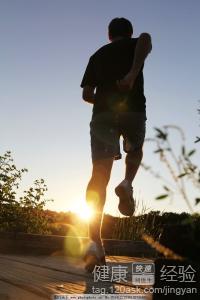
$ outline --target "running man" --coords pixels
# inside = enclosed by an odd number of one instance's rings
[[[110,177],[113,161],[121,158],[119,138],[123,136],[123,150],[127,153],[125,161],[126,165],[125,178],[115,189],[115,193],[119,198],[119,211],[126,216],[132,216],[135,209],[132,184],[141,162],[143,154],[143,146],[145,135],[146,113],[146,99],[144,95],[143,84],[143,68],[145,60],[152,48],[151,41],[151,36],[147,33],[143,33],[137,38],[132,38],[133,32],[133,28],[131,22],[124,18],[115,18],[110,23],[108,27],[108,34],[110,43],[105,45],[98,50],[91,56],[81,83],[83,90],[82,96],[84,101],[93,104],[93,109],[92,118],[90,124],[91,146],[92,161],[93,165],[92,176],[87,186],[86,197],[87,202],[92,205],[95,211],[95,215],[89,225],[89,236],[91,240],[90,245],[85,256],[86,270],[90,272],[93,270],[95,265],[101,265],[105,264],[105,254],[101,239],[101,229],[103,210],[106,198],[106,190]]]

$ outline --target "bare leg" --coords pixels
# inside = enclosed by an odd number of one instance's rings
[[[133,181],[137,172],[139,167],[142,160],[143,155],[143,151],[142,148],[139,149],[133,152],[127,154],[126,159],[126,165],[125,180],[126,180],[132,184]]]
[[[106,190],[110,177],[111,170],[112,168],[113,160],[114,159],[111,158],[107,159],[100,160],[93,162],[93,167],[92,176],[88,184],[86,194],[86,198],[87,202],[93,206],[95,211],[95,213],[92,219],[89,224],[89,236],[93,241],[97,243],[101,243],[101,226],[102,222],[103,210],[106,198]]]

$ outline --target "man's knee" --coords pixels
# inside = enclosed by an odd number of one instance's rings
[[[104,202],[104,199],[102,199],[102,195],[100,191],[96,188],[95,187],[91,188],[88,184],[88,187],[86,191],[86,199],[87,203],[92,205],[92,206],[96,208],[98,205],[98,207],[101,206],[102,202]]]
[[[143,148],[141,147],[142,148],[138,148],[133,151],[129,152],[126,157],[126,163],[129,164],[136,164],[140,163],[143,157]]]
[[[106,195],[106,191],[107,185],[109,181],[109,176],[106,177],[100,176],[97,174],[93,174],[88,184],[86,192],[86,198],[87,202],[91,204],[96,207],[102,207],[104,204]]]
[[[92,176],[89,182],[87,187],[86,196],[87,202],[93,203],[96,206],[102,207],[104,204],[106,196],[106,190],[110,177],[110,175],[112,167],[113,160],[111,159],[103,159],[105,160],[97,161],[93,162],[93,167]]]
[[[94,188],[97,189],[101,189],[106,188],[110,179],[110,174],[106,173],[102,173],[97,172],[93,173],[88,185],[88,189]]]
[[[97,161],[93,163],[92,179],[91,179],[99,185],[103,186],[107,186],[108,183],[110,179],[111,169],[112,169],[113,159],[105,159],[103,160]]]

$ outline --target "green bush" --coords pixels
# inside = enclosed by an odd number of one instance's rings
[[[48,219],[45,214],[43,209],[47,201],[43,198],[47,188],[43,179],[37,180],[35,181],[33,186],[23,193],[21,197],[17,198],[17,193],[16,193],[22,179],[23,174],[27,172],[28,170],[24,168],[18,170],[13,161],[10,151],[7,151],[4,155],[0,156],[0,231],[20,232],[31,233],[48,233],[47,227],[48,223]]]

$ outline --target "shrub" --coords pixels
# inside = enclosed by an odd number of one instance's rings
[[[4,155],[0,156],[0,231],[22,232],[31,233],[46,233],[49,231],[47,229],[48,219],[44,213],[43,209],[47,201],[43,198],[44,194],[47,190],[47,187],[43,179],[35,180],[33,187],[30,187],[26,192],[25,190],[21,197],[17,198],[17,190],[19,187],[23,174],[29,171],[25,168],[19,170],[13,163],[13,159],[9,150]]]

